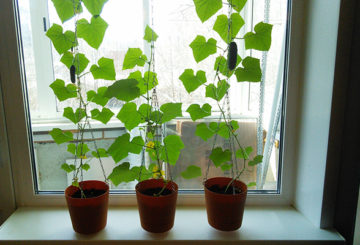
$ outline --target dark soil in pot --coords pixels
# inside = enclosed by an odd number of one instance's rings
[[[86,198],[81,198],[81,192],[79,188],[74,186],[69,186],[65,191],[65,195],[71,219],[74,230],[79,233],[84,234],[88,234],[95,233],[101,230],[106,226],[107,218],[108,205],[109,191],[109,186],[105,182],[92,180],[93,181],[84,181],[79,183],[83,190]]]
[[[247,192],[247,185],[240,181],[234,181],[233,185],[235,193],[233,195],[233,190],[230,186],[226,193],[224,192],[228,184],[231,180],[231,178],[223,177],[215,177],[207,180],[204,185],[206,206],[208,221],[210,225],[216,229],[223,231],[231,231],[239,229],[241,227]]]
[[[160,179],[151,179],[140,182],[135,186],[138,206],[140,217],[141,225],[145,230],[150,232],[157,233],[165,232],[171,229],[174,224],[176,205],[177,196],[178,192],[178,188],[177,184],[171,181],[167,183],[167,185],[165,189],[160,196],[153,196],[160,192],[164,185],[164,181]]]

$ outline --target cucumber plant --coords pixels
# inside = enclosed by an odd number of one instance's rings
[[[205,71],[199,70],[195,73],[192,69],[186,69],[179,78],[188,93],[190,94],[201,86],[205,86],[205,97],[210,98],[214,100],[220,113],[220,119],[216,122],[207,123],[203,122],[196,125],[195,135],[206,141],[213,137],[214,143],[209,158],[216,168],[220,168],[224,171],[228,170],[232,170],[232,181],[230,181],[226,189],[250,166],[254,166],[262,162],[262,155],[257,155],[250,160],[250,155],[253,150],[251,146],[244,146],[240,144],[239,137],[236,131],[239,127],[238,122],[232,119],[229,110],[222,101],[226,99],[231,86],[231,82],[248,82],[257,83],[261,82],[262,72],[259,59],[250,56],[244,57],[239,57],[237,45],[239,41],[244,42],[245,49],[252,49],[260,51],[268,51],[271,45],[271,39],[272,25],[261,22],[257,23],[254,28],[254,32],[249,32],[242,36],[238,35],[246,23],[240,14],[247,0],[227,0],[227,3],[222,0],[193,0],[196,12],[201,22],[205,22],[221,10],[224,5],[228,8],[227,15],[223,14],[217,15],[212,29],[217,33],[221,41],[211,38],[207,39],[201,35],[197,35],[190,45],[192,50],[194,59],[198,63],[208,58],[209,56],[217,54],[214,66],[215,74],[215,79],[208,82]],[[191,104],[187,110],[190,114],[192,120],[195,121],[211,115],[211,107],[208,103],[201,106],[197,104]],[[215,147],[215,143],[217,136],[221,137],[233,143],[228,147]],[[195,169],[192,165],[186,170],[189,177]],[[250,186],[257,185],[251,181]]]

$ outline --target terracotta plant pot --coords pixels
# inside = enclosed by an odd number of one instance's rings
[[[105,191],[100,195],[94,197],[84,198],[74,198],[73,196],[79,189],[78,187],[72,186],[67,187],[65,191],[65,195],[73,227],[74,230],[79,233],[86,234],[95,233],[101,230],[106,226],[107,220],[108,203],[109,195],[109,187],[107,183],[100,181],[93,180],[89,181],[85,181],[78,183],[84,191],[93,189]]]
[[[136,192],[138,206],[140,217],[141,225],[145,230],[150,232],[157,233],[165,232],[171,229],[174,224],[176,205],[178,190],[177,184],[171,181],[167,183],[166,189],[170,192],[170,194],[162,196],[157,197],[149,195],[144,194],[147,190],[157,188],[162,188],[164,184],[163,180],[159,179],[150,179],[138,183],[135,188]]]
[[[242,223],[243,215],[247,192],[247,185],[240,181],[234,181],[234,186],[241,190],[241,193],[237,194],[221,194],[210,190],[211,186],[217,185],[220,187],[226,187],[231,180],[231,178],[223,177],[218,177],[214,178],[211,178],[206,181],[204,185],[206,206],[208,221],[210,225],[216,229],[223,231],[231,231],[236,230],[240,228]]]

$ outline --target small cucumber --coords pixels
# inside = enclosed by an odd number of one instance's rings
[[[76,81],[75,77],[76,69],[74,65],[71,65],[70,70],[70,74],[71,82],[74,83],[75,83],[75,79]]]
[[[235,69],[237,61],[237,44],[235,42],[231,42],[229,45],[227,61],[227,66],[229,70],[231,70]]]

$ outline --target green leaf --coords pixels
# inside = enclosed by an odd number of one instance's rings
[[[253,149],[251,146],[249,146],[244,149],[238,149],[236,152],[236,157],[242,159],[247,159],[245,160],[249,159],[250,154],[252,153]]]
[[[147,167],[143,166],[136,166],[132,168],[131,169],[131,170],[134,174],[135,175],[135,179],[139,181],[139,182],[145,180],[146,180],[152,177],[152,171],[145,168]],[[141,175],[140,173],[141,170]]]
[[[64,108],[63,116],[66,118],[67,118],[75,124],[76,124],[82,120],[86,115],[86,113],[84,109],[77,108],[75,112],[74,113],[73,108],[69,107],[65,107],[67,108]]]
[[[213,130],[208,128],[208,127],[205,123],[201,123],[196,126],[196,128],[195,135],[200,137],[205,141],[206,141],[210,138],[215,134],[215,130],[214,132]]]
[[[237,13],[233,13],[230,18],[231,23],[231,27],[229,31],[228,21],[229,23],[229,21],[226,15],[218,15],[215,23],[213,27],[213,30],[217,32],[224,41],[224,42],[229,43],[236,37],[241,28],[245,23],[245,22],[241,16]],[[231,35],[230,36],[227,34],[231,33]]]
[[[104,5],[108,0],[82,0],[84,4],[87,9],[93,16],[100,15],[102,11],[102,9]]]
[[[46,33],[46,35],[52,42],[54,46],[54,47],[59,54],[62,54],[70,49],[74,46],[75,46],[75,33],[71,31],[67,31],[63,34],[63,27],[57,24],[53,24],[48,30]]]
[[[58,144],[61,144],[69,141],[73,141],[73,134],[70,132],[69,131],[65,132],[58,128],[53,128],[49,133],[52,137],[54,141]]]
[[[129,153],[139,154],[141,151],[144,145],[144,141],[143,140],[140,136],[134,137],[132,141],[130,141],[130,134],[126,133],[118,137],[109,148],[108,150],[108,154],[111,155],[113,159],[116,163],[128,156]]]
[[[225,57],[221,56],[220,56],[218,57],[217,57],[214,65],[214,69],[216,72],[218,68],[219,70],[219,72],[225,76],[229,78],[230,77],[233,75],[234,71],[230,71],[228,68],[227,63],[227,59]],[[236,67],[240,64],[241,60],[241,58],[238,54],[237,57]]]
[[[262,155],[259,155],[255,156],[253,160],[248,163],[249,166],[254,166],[262,162],[263,161],[263,157]]]
[[[50,88],[51,88],[58,99],[59,101],[63,101],[68,99],[71,98],[76,98],[77,96],[77,87],[73,84],[72,83],[68,84],[65,88],[65,83],[64,81],[60,79],[56,79],[50,86]]]
[[[147,59],[146,54],[145,56],[140,48],[129,48],[125,56],[123,64],[123,70],[130,69],[134,68],[136,65],[139,66],[143,67],[144,66]]]
[[[72,165],[69,165],[65,163],[64,162],[61,166],[61,170],[62,169],[68,173],[73,172],[71,171],[75,171],[76,168],[75,165],[71,164]]]
[[[82,12],[82,8],[81,4],[79,0],[52,0],[53,3],[57,13],[59,17],[63,24],[66,20],[67,20],[71,19],[76,13],[80,13]],[[75,8],[75,12],[74,10]]]
[[[159,112],[161,111],[156,110],[154,111],[152,111],[150,115],[150,120],[157,124],[158,124],[162,123],[163,113]]]
[[[151,113],[152,108],[151,106],[145,103],[139,106],[138,113],[141,115],[142,119],[141,117],[141,122],[145,122],[146,119],[147,121],[147,117],[150,117],[152,112]]]
[[[218,122],[212,122],[209,124],[209,128],[215,132],[220,136],[226,139],[227,139],[231,136],[230,135],[229,129],[226,123],[224,122],[216,123]]]
[[[262,73],[260,65],[260,60],[249,56],[244,59],[243,58],[242,64],[243,68],[239,67],[235,70],[235,74],[238,82],[248,81],[249,82],[259,82],[261,81]]]
[[[217,87],[215,85],[211,84],[207,86],[206,87],[206,97],[212,98],[215,100],[219,101],[223,98],[230,86],[225,80],[222,80],[218,82]]]
[[[188,166],[186,170],[181,173],[181,176],[185,179],[190,179],[194,178],[199,177],[202,175],[201,170],[201,168],[197,166],[193,165],[189,165],[191,166]]]
[[[135,79],[139,82],[138,85],[138,86],[140,90],[140,94],[144,94],[148,92],[147,91],[152,89],[153,88],[158,85],[157,74],[153,72],[149,71],[145,72],[143,78],[140,71],[136,71],[129,74],[128,79],[132,79],[131,78]]]
[[[90,169],[90,165],[86,163],[82,165],[81,168],[86,171],[88,171]]]
[[[81,156],[85,156],[88,151],[89,153],[90,149],[88,147],[88,145],[84,143],[79,143],[76,145],[73,143],[69,143],[67,147],[67,151],[79,157]]]
[[[249,182],[251,183],[247,184],[247,187],[251,187],[256,186],[256,182]]]
[[[181,139],[178,135],[169,135],[164,138],[163,143],[164,141],[164,146],[161,150],[160,154],[160,158],[164,161],[167,162],[172,165],[175,165],[179,157],[181,151],[184,147],[184,145]]]
[[[115,97],[116,98],[123,101],[128,102],[140,96],[140,90],[138,86],[138,81],[134,79],[123,79],[115,82],[110,86],[108,88],[106,92],[105,91],[105,96],[109,98]]]
[[[228,2],[232,4],[233,8],[238,12],[240,12],[243,8],[247,1],[248,0],[227,0]]]
[[[222,163],[226,162],[231,161],[231,156],[232,154],[230,150],[228,149],[227,148],[224,152],[221,147],[216,147],[218,148],[213,149],[209,157],[213,162],[216,167],[219,167]]]
[[[254,29],[255,33],[251,32],[246,33],[243,38],[244,38],[245,42],[245,49],[253,49],[261,51],[267,51],[270,49],[271,43],[271,38],[272,26],[273,25],[261,22],[256,25],[255,25]]]
[[[113,59],[103,57],[98,60],[98,66],[96,65],[92,65],[90,69],[91,72],[95,80],[96,79],[115,80],[116,73],[115,72],[114,62]]]
[[[167,103],[162,105],[161,105],[160,109],[163,113],[163,115],[161,119],[161,122],[164,123],[176,118],[177,117],[181,117],[182,115],[182,103]]]
[[[121,164],[113,169],[112,173],[108,176],[108,180],[109,178],[115,186],[118,186],[120,183],[125,182],[130,182],[135,180],[136,178],[135,173],[128,168],[130,168],[130,164],[129,162],[125,162]]]
[[[191,69],[186,69],[181,75],[179,78],[182,82],[187,92],[190,93],[196,90],[196,89],[207,81],[206,77],[205,72],[201,70],[197,71],[196,76],[194,75],[194,71]]]
[[[214,15],[218,10],[222,8],[222,0],[194,0],[194,3],[196,8],[196,12],[201,21],[204,22]]]
[[[222,171],[226,171],[231,169],[233,165],[231,164],[229,164],[225,163],[221,165],[221,169]]]
[[[111,119],[114,114],[111,110],[105,107],[104,107],[100,113],[99,109],[95,109],[91,110],[91,118],[95,120],[97,120],[103,123],[103,124],[107,124],[110,119]]]
[[[74,180],[72,183],[72,186],[79,187],[79,183],[78,180]]]
[[[108,157],[108,155],[105,149],[101,148],[98,148],[97,151],[92,151],[92,153],[91,153],[95,158],[99,158],[102,157],[100,158]]]
[[[99,89],[98,87],[97,93],[93,90],[91,90],[87,92],[87,100],[91,102],[93,102],[101,106],[105,106],[109,100],[110,99],[104,96],[107,90],[107,87],[100,87]]]
[[[215,39],[211,38],[206,41],[205,37],[200,35],[198,35],[193,41],[190,45],[190,46],[192,49],[194,58],[197,63],[198,63],[206,58],[211,55],[217,52],[217,42]],[[207,1],[209,0],[205,0]]]
[[[187,112],[190,114],[192,120],[195,121],[198,119],[200,119],[211,115],[211,109],[212,107],[207,103],[206,102],[201,108],[199,104],[191,104],[186,111]]]
[[[134,128],[138,126],[142,121],[142,118],[140,114],[138,113],[136,104],[132,102],[130,102],[125,104],[124,104],[121,109],[117,116],[117,117],[120,121],[124,123],[126,129],[130,131]]]
[[[158,37],[158,35],[147,25],[145,29],[145,31],[144,40],[145,40],[150,43],[152,41],[156,41]]]
[[[90,24],[86,19],[82,19],[78,20],[77,25],[77,31],[78,37],[83,39],[92,47],[96,49],[98,49],[102,42],[108,25],[100,16],[92,16]]]
[[[88,65],[89,61],[84,54],[79,53],[75,55],[75,59],[71,52],[66,51],[63,55],[60,60],[66,67],[70,69],[71,66],[74,65],[76,69],[76,74],[80,74],[85,70]]]

